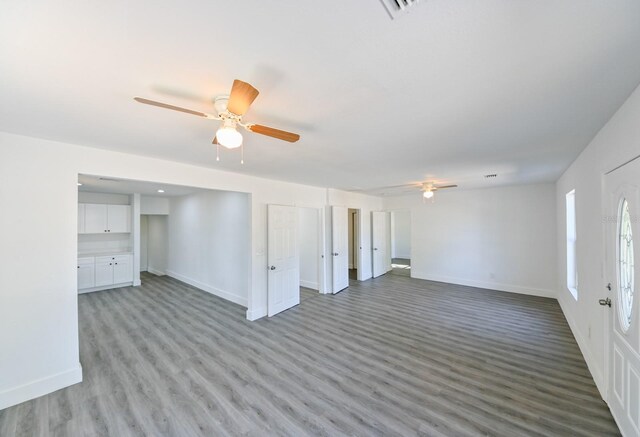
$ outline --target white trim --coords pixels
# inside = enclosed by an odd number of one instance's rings
[[[318,282],[316,282],[308,281],[300,279],[300,286],[308,288],[315,290],[319,290],[319,286]]]
[[[478,281],[438,275],[430,275],[417,271],[411,268],[411,278],[421,279],[467,286],[501,291],[552,298],[556,298],[557,294],[555,290],[543,289],[531,287],[493,282]]]
[[[172,271],[167,271],[166,274],[171,277],[186,283],[204,291],[222,298],[245,307],[247,307],[248,301],[246,297],[242,297],[234,294],[211,286],[190,278],[184,276]]]
[[[82,294],[92,292],[107,290],[128,287],[132,286],[135,284],[132,282],[127,282],[123,283],[117,284],[104,285],[106,286],[93,287],[84,289],[80,289],[78,290],[78,294]]]
[[[267,316],[267,309],[265,308],[261,308],[251,311],[252,310],[247,310],[246,315],[247,320],[252,321],[254,321]]]
[[[577,343],[589,370],[593,378],[603,400],[607,403],[606,392],[606,381],[602,369],[598,366],[596,361],[591,353],[587,343],[581,335],[576,323],[562,298],[558,298],[558,302]]]
[[[82,382],[82,368],[79,362],[76,367],[56,374],[52,375],[0,392],[0,410],[37,398],[74,384]]]
[[[166,272],[165,271],[157,270],[152,267],[148,267],[146,271],[149,273],[159,276],[165,276],[166,274]]]

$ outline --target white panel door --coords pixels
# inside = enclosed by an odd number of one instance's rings
[[[120,255],[114,257],[113,262],[113,284],[120,284],[134,281],[133,280],[133,270],[132,255]]]
[[[80,259],[78,260],[77,273],[77,284],[78,290],[80,290],[95,287],[95,264],[93,258],[87,258],[86,260]]]
[[[336,294],[349,286],[348,233],[348,207],[332,206],[332,272],[333,284],[332,293]]]
[[[108,232],[115,233],[126,233],[130,232],[131,226],[131,207],[128,205],[108,205],[107,210],[107,219],[108,227],[107,225]]]
[[[640,436],[640,321],[639,317],[640,303],[638,286],[640,269],[636,260],[640,260],[640,224],[638,220],[640,216],[640,160],[636,160],[616,170],[605,177],[604,219],[607,245],[607,273],[610,291],[603,289],[603,298],[609,298],[610,302],[601,300],[600,304],[610,303],[609,314],[607,398],[609,406],[622,434],[626,436]],[[580,193],[576,192],[576,202],[579,207]]]
[[[102,260],[98,258],[96,259],[95,268],[95,286],[99,287],[113,284],[113,261],[110,256],[108,260]]]
[[[387,220],[388,213],[374,211],[372,214],[372,256],[373,278],[377,277],[387,273],[389,264],[388,260],[389,256],[388,255],[389,251],[387,247],[388,246],[387,231],[388,227]]]
[[[108,231],[107,223],[107,204],[85,204],[85,233],[103,233]]]
[[[270,317],[294,306],[300,304],[300,265],[298,235],[298,211],[296,207],[273,205],[268,205],[268,309],[268,316]]]

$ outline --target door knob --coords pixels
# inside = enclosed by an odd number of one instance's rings
[[[270,270],[274,270],[277,268],[274,266],[270,266]]]
[[[601,299],[599,300],[599,304],[603,306],[607,306],[611,307],[611,299],[607,297],[606,299]]]
[[[333,253],[334,256],[338,256],[340,254],[336,252],[337,253]]]
[[[375,251],[376,251],[379,249],[377,248],[372,249]]]

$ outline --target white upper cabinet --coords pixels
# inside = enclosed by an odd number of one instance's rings
[[[107,223],[107,204],[85,204],[85,233],[103,233],[108,231]]]
[[[130,232],[131,222],[131,207],[128,205],[107,205],[107,222],[108,226],[107,228],[108,232],[116,232],[125,233]]]
[[[131,232],[131,209],[130,205],[88,204],[79,204],[78,213],[78,232],[87,234],[100,233],[127,233]]]

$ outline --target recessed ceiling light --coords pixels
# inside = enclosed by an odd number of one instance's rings
[[[79,182],[78,181],[77,186],[82,186],[83,184]]]
[[[164,193],[165,191],[161,189],[158,189],[157,192],[160,193]]]

